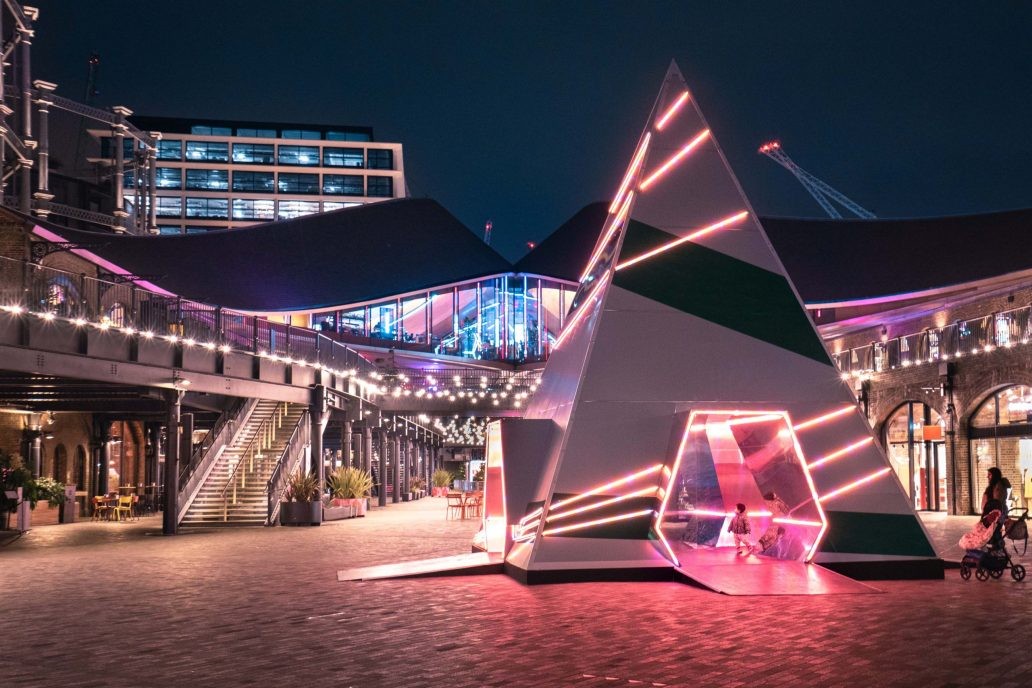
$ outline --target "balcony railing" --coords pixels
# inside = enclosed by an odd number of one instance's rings
[[[956,359],[968,355],[990,352],[998,348],[1010,348],[1028,344],[1032,338],[1032,305],[957,322],[938,328],[934,328],[846,350],[831,356],[843,374],[860,375],[880,372],[922,364]]]
[[[176,336],[200,346],[267,356],[338,370],[351,370],[368,375],[376,371],[376,367],[347,346],[309,329],[276,322],[221,307],[148,291],[132,281],[111,281],[42,266],[26,261],[0,257],[0,306],[20,308],[30,312],[133,331],[146,335]]]

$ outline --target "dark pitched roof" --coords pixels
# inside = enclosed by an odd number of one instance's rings
[[[516,271],[560,278],[577,281],[586,265],[601,233],[608,210],[608,202],[595,202],[584,207],[551,234],[514,265]]]
[[[951,286],[1025,270],[1032,269],[1032,208],[974,215],[931,218],[884,220],[852,220],[764,218],[762,223],[773,245],[805,302],[822,303],[888,296]]]
[[[510,263],[488,246],[437,202],[427,199],[398,199],[245,228],[181,236],[143,237],[94,233],[47,225],[53,231],[76,243],[103,244],[90,250],[104,258],[176,294],[200,301],[245,310],[267,311],[312,309],[370,300],[512,270]]]

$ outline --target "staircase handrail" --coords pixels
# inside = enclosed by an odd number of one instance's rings
[[[213,426],[208,431],[202,440],[194,449],[188,461],[181,467],[179,484],[184,485],[213,445],[219,442],[227,428],[234,432],[237,427],[242,427],[259,402],[256,398],[239,398],[230,407],[220,415]]]
[[[282,424],[282,416],[286,415],[288,404],[283,401],[276,406],[271,416],[262,420],[248,444],[241,453],[239,458],[232,470],[225,486],[219,496],[224,506],[224,519],[228,517],[228,510],[230,495],[236,503],[236,490],[238,486],[246,488],[246,479],[248,472],[254,473],[254,459],[259,456],[258,452],[270,446],[276,429],[274,425],[277,420]],[[249,469],[241,474],[241,469],[246,464]],[[263,448],[260,443],[268,443]],[[232,495],[228,494],[232,487]],[[259,442],[257,448],[255,442]]]
[[[306,408],[286,444],[268,481],[266,488],[268,503],[266,526],[273,525],[278,514],[282,494],[285,489],[286,480],[298,466],[305,453],[303,449],[308,445],[307,439],[310,435],[311,416]],[[290,461],[291,456],[295,458],[285,471],[284,466]]]

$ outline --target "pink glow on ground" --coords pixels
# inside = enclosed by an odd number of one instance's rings
[[[682,237],[662,245],[657,248],[635,257],[617,265],[616,270],[620,270],[683,244],[700,238],[705,235],[736,224],[748,217],[748,211],[742,211]]]
[[[656,181],[661,178],[672,168],[679,163],[710,136],[710,129],[705,129],[683,147],[673,156],[669,159],[639,185],[639,190],[644,191]]]

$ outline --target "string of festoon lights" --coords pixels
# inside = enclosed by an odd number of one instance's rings
[[[945,361],[957,360],[967,356],[974,356],[988,354],[1001,349],[1008,350],[1029,344],[1030,339],[1026,337],[1016,341],[1009,341],[1001,345],[987,344],[982,347],[974,347],[967,352],[959,350],[954,354],[943,352],[935,356],[930,355],[927,359],[911,360],[905,360],[894,366],[887,365],[880,370],[873,368],[867,368],[841,373],[841,378],[846,381],[853,379],[861,381],[869,381],[877,374],[901,368],[917,367]],[[849,354],[855,350],[863,349],[867,347],[855,347],[841,352],[836,355]]]
[[[420,371],[402,372],[359,371],[355,368],[336,368],[299,357],[286,356],[260,349],[256,352],[176,334],[161,334],[151,330],[118,325],[107,316],[95,321],[80,317],[64,317],[50,311],[32,311],[20,305],[0,305],[0,311],[14,315],[35,317],[45,322],[68,322],[79,328],[93,328],[100,331],[115,332],[145,340],[162,341],[188,349],[197,348],[224,354],[235,353],[253,356],[274,362],[321,370],[338,377],[352,380],[364,394],[446,401],[451,404],[520,408],[537,388],[539,372],[500,372],[490,377],[486,375],[444,375],[440,377]],[[180,379],[181,384],[188,385],[190,381]]]
[[[483,446],[485,441],[486,426],[492,420],[488,418],[460,417],[456,416],[445,420],[439,417],[434,420],[434,426],[443,436],[445,442],[450,444]]]

